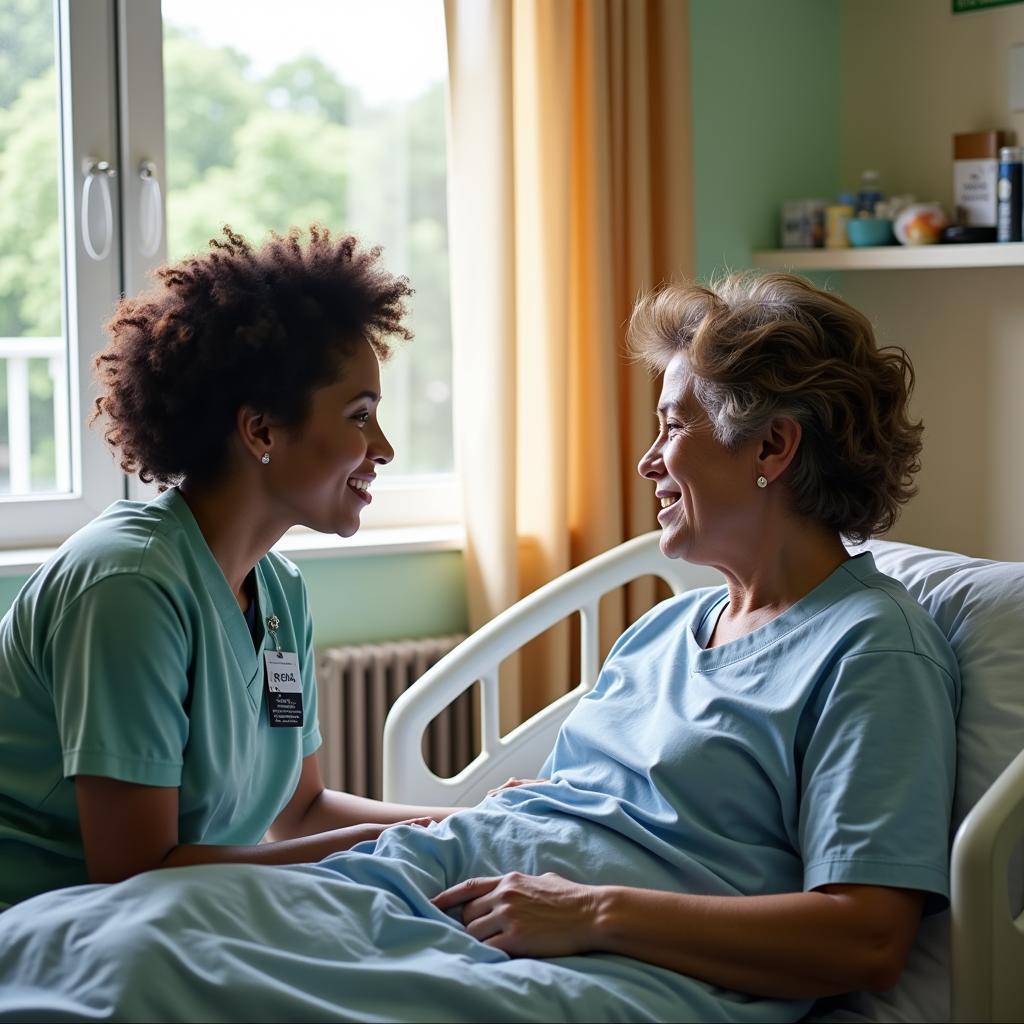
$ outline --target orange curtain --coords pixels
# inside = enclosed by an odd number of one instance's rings
[[[456,460],[463,490],[469,604],[472,628],[572,566],[656,526],[653,490],[636,476],[636,463],[653,436],[656,389],[643,369],[624,360],[624,327],[638,293],[668,278],[692,275],[692,238],[688,6],[685,0],[445,0],[450,69],[449,206],[455,395]],[[560,627],[526,650],[502,675],[502,725],[509,726],[573,686],[569,630]],[[602,605],[603,648],[654,601],[653,585],[638,584]]]

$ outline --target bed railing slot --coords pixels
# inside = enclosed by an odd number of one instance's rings
[[[481,678],[481,699],[480,703],[481,723],[481,749],[483,753],[490,753],[496,750],[500,739],[500,707],[499,678],[497,672],[491,672]]]
[[[583,605],[580,609],[580,653],[581,681],[586,691],[593,687],[597,679],[600,667],[599,648],[599,605],[597,600]]]

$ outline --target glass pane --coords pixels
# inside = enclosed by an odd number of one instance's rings
[[[269,231],[321,222],[336,232],[354,233],[367,243],[383,244],[387,269],[408,275],[415,289],[410,323],[417,340],[383,369],[381,418],[398,454],[386,478],[452,471],[450,342],[446,205],[445,95],[447,68],[442,0],[266,0],[212,4],[207,0],[163,0],[168,181],[167,198],[169,260],[200,250],[225,222],[257,242]]]
[[[23,496],[70,490],[70,457],[67,386],[67,347],[62,326],[63,286],[58,103],[53,0],[0,0],[0,495]]]

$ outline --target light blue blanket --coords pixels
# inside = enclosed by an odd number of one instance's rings
[[[217,865],[150,872],[116,886],[84,886],[35,897],[0,915],[0,1019],[34,1020],[399,1021],[793,1020],[805,1005],[750,999],[629,958],[600,954],[548,960],[514,959],[471,938],[457,921],[434,909],[428,899],[457,879],[518,869],[539,873],[551,869],[571,878],[656,885],[665,873],[650,856],[613,830],[572,816],[538,812],[541,796],[514,791],[425,830],[401,826],[386,832],[379,841],[310,866],[276,867]]]

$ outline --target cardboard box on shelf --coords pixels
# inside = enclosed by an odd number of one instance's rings
[[[996,225],[998,161],[1000,147],[1008,145],[1012,142],[1012,133],[994,130],[955,134],[953,138],[954,173],[954,198],[956,222],[965,225],[992,227]]]

